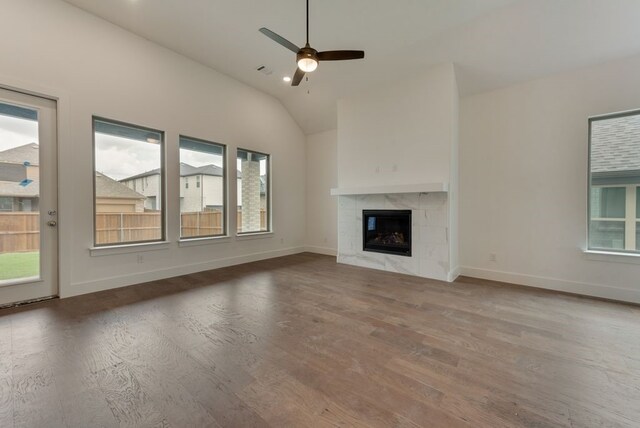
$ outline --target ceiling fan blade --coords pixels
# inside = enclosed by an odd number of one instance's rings
[[[354,50],[336,50],[332,51],[317,52],[318,60],[323,61],[349,60],[358,59],[362,59],[365,55],[364,51]]]
[[[274,32],[264,27],[259,29],[260,32],[284,47],[296,53],[301,49],[291,42]]]
[[[296,70],[294,76],[292,80],[291,86],[298,86],[303,78],[305,74],[306,73],[299,68],[296,68]]]

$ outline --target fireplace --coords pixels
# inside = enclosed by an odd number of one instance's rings
[[[412,229],[411,210],[363,210],[363,250],[366,251],[384,253],[411,257],[411,239]]]

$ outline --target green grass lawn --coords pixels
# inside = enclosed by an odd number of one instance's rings
[[[24,253],[4,253],[0,254],[0,281],[5,280],[25,278],[37,276],[39,275],[39,252],[26,252]]]

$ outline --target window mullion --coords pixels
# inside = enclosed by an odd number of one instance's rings
[[[625,228],[625,250],[636,251],[636,185],[628,185],[626,188]]]

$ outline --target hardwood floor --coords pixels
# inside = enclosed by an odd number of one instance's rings
[[[451,284],[336,264],[332,257],[302,254],[15,309],[0,311],[0,427],[260,427],[333,427],[640,427],[640,307],[467,279]]]

